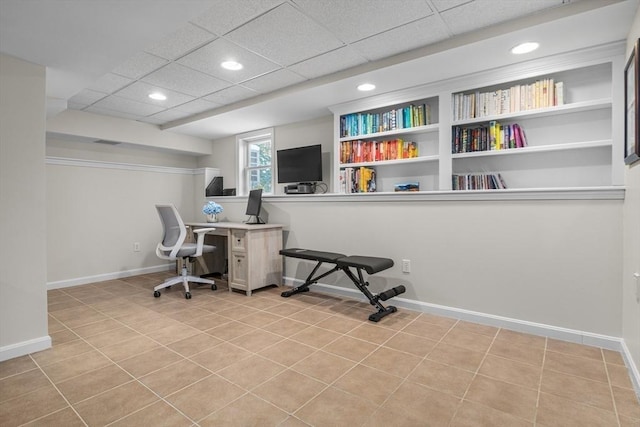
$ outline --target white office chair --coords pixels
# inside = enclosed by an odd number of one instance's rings
[[[189,275],[187,268],[187,262],[193,262],[195,258],[199,257],[204,253],[215,251],[215,246],[208,245],[204,245],[204,238],[206,233],[215,230],[215,228],[201,228],[193,230],[197,237],[196,243],[184,243],[187,236],[187,229],[177,210],[173,204],[166,205],[155,205],[162,223],[164,233],[162,241],[157,245],[156,253],[159,258],[175,261],[182,257],[183,261],[181,276],[170,278],[160,285],[154,287],[154,297],[160,297],[160,290],[171,286],[175,284],[182,283],[185,290],[185,298],[190,300],[191,296],[189,286],[189,282],[193,282],[206,284],[210,284],[213,291],[217,289],[214,281],[196,276]]]

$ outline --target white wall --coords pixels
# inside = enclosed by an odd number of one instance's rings
[[[176,133],[166,130],[162,130],[156,125],[129,120],[125,120],[115,117],[101,115],[77,110],[67,110],[47,120],[47,132],[91,139],[101,139],[120,142],[153,149],[161,149],[172,150],[195,155],[209,155],[212,149],[210,141],[200,138]]]
[[[0,54],[0,361],[49,347],[51,343],[47,329],[46,258],[46,224],[47,210],[45,196],[45,68]]]
[[[322,144],[323,158],[323,180],[328,186],[330,192],[332,188],[332,170],[333,130],[333,118],[327,110],[327,116],[303,122],[291,124],[274,128],[274,139],[277,145],[274,151],[281,149],[291,148],[306,145]],[[220,168],[225,188],[236,188],[236,137],[228,137],[213,141],[213,155],[198,157],[198,167],[209,167]],[[275,194],[284,194],[284,184],[278,184],[275,176]],[[276,162],[275,156],[272,161]]]
[[[409,289],[403,297],[422,302],[607,336],[620,337],[622,333],[621,313],[622,201],[618,200],[405,201],[399,202],[373,201],[369,198],[330,197],[315,196],[302,201],[298,198],[265,198],[263,206],[269,221],[286,225],[284,247],[301,247],[342,253],[388,257],[395,261],[395,267],[375,276],[376,291],[402,283]],[[277,149],[305,144],[309,141],[329,141],[333,128],[318,120],[309,122],[275,128]],[[220,168],[225,177],[233,174],[233,163],[212,161],[228,154],[229,141],[215,141],[211,166]],[[304,280],[311,264],[285,259],[285,276]],[[231,219],[243,218],[244,200],[220,200]],[[323,283],[354,288],[339,275],[323,278]],[[404,275],[400,269],[401,259],[411,259],[412,273]]]
[[[47,250],[47,280],[50,288],[80,284],[159,269],[167,264],[155,256],[155,247],[161,237],[162,229],[154,204],[173,202],[184,217],[190,219],[193,215],[193,201],[195,197],[196,179],[204,179],[202,175],[194,175],[196,158],[192,156],[156,152],[124,146],[108,146],[84,142],[49,140],[47,144],[47,225],[48,229]],[[80,162],[58,161],[59,157],[81,159]],[[141,252],[133,252],[134,241],[141,244]]]
[[[626,193],[623,214],[624,249],[622,281],[623,338],[635,365],[636,378],[640,378],[640,278],[634,279],[634,273],[640,273],[640,161],[635,164],[625,168],[625,179]],[[627,47],[627,52],[630,53],[633,45],[640,36],[640,8],[636,13],[633,25],[628,38]],[[637,390],[640,396],[640,384],[637,384]]]

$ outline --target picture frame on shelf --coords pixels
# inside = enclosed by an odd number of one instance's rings
[[[639,77],[640,71],[640,39],[638,39],[635,44],[624,70],[625,85],[625,149],[624,153],[625,157],[625,164],[629,165],[640,160],[640,130],[638,102],[640,101],[640,81]]]

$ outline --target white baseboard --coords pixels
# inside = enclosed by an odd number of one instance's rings
[[[52,344],[51,338],[47,335],[42,337],[6,346],[0,347],[0,362],[25,355],[51,348]]]
[[[104,281],[129,277],[144,274],[167,271],[175,267],[175,263],[169,263],[150,267],[148,267],[128,270],[91,276],[70,279],[51,282],[47,282],[47,289],[49,290],[69,287]]]
[[[640,396],[640,374],[623,339],[615,337],[543,324],[451,307],[396,297],[392,299],[394,306],[417,311],[511,330],[555,339],[613,350],[621,352],[631,377],[637,395]],[[312,287],[326,293],[353,298],[364,301],[368,301],[359,290],[346,288],[327,284],[316,283]],[[285,277],[283,281],[287,286],[299,286],[305,282],[296,278]]]
[[[632,357],[630,352],[624,340],[622,340],[622,353],[626,366],[629,370],[631,379],[637,396],[640,401],[640,372]]]

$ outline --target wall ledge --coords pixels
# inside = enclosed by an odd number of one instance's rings
[[[456,191],[387,192],[346,194],[331,193],[304,195],[264,195],[264,199],[270,202],[355,202],[425,201],[483,201],[538,200],[625,200],[625,186],[611,186],[610,187],[556,188],[512,189],[494,190]]]
[[[137,164],[117,162],[91,160],[71,158],[57,157],[47,156],[44,163],[48,165],[69,166],[108,169],[113,169],[161,173],[175,174],[192,175],[204,174],[205,168],[185,168],[165,166]]]

